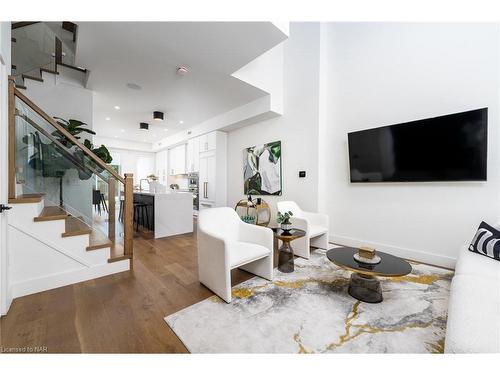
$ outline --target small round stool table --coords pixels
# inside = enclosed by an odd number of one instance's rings
[[[294,271],[294,256],[293,249],[290,242],[298,238],[305,236],[305,231],[298,229],[292,229],[285,231],[280,228],[272,228],[275,238],[282,241],[282,245],[279,250],[278,270],[284,273],[290,273]]]

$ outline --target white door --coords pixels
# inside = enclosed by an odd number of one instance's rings
[[[3,56],[0,55],[0,144],[0,204],[7,204],[8,198],[8,175],[7,171],[8,167],[7,161],[8,155],[8,146],[7,141],[8,133],[7,129],[8,117],[8,91],[7,68]],[[0,214],[0,316],[6,314],[8,306],[7,289],[7,224],[6,211]],[[0,23],[0,27],[4,30],[2,23]],[[10,22],[8,26],[10,30]]]

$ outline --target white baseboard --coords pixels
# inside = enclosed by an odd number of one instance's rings
[[[416,261],[453,269],[455,268],[456,258],[431,253],[419,250],[399,247],[375,242],[367,240],[357,239],[349,237],[337,235],[330,235],[329,240],[333,243],[350,247],[369,246],[373,247],[381,251],[386,252],[399,257]]]
[[[119,261],[90,267],[85,267],[75,271],[71,271],[49,275],[34,279],[26,280],[17,283],[10,286],[10,295],[12,299],[64,286],[101,277],[124,271],[128,271],[130,268],[130,264],[129,259]]]

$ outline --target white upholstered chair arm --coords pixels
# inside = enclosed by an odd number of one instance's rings
[[[328,215],[319,213],[305,212],[303,212],[303,217],[308,221],[310,225],[314,225],[326,228],[328,229],[329,227],[329,219]]]
[[[239,240],[245,242],[249,242],[264,246],[273,252],[273,233],[271,229],[266,227],[245,223],[243,221],[240,223],[239,234]]]
[[[198,254],[199,260],[206,264],[208,263],[211,264],[217,263],[220,265],[229,266],[229,258],[228,254],[226,250],[226,244],[224,238],[220,237],[213,233],[211,233],[200,228],[198,228],[197,237],[198,235],[198,241],[204,245],[198,247]]]

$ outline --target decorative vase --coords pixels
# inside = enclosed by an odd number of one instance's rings
[[[292,228],[292,224],[289,222],[285,223],[281,223],[281,229],[285,232],[289,232]]]

